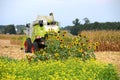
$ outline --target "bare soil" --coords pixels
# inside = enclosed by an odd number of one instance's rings
[[[0,56],[4,56],[16,59],[21,59],[25,58],[26,54],[25,55],[24,50],[20,50],[21,47],[18,45],[11,45],[10,40],[0,40]]]
[[[97,60],[99,60],[106,63],[114,64],[118,70],[120,74],[120,52],[115,52],[111,51],[113,52],[95,52],[95,53]]]
[[[25,54],[24,50],[19,49],[22,47],[18,45],[11,45],[10,40],[4,40],[0,39],[0,56],[5,56],[16,59],[22,59],[26,57],[26,52]],[[95,52],[95,53],[97,60],[99,60],[103,62],[115,64],[119,72],[120,72],[120,52]]]

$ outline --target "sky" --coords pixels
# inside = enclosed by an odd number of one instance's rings
[[[38,15],[49,15],[50,12],[53,12],[55,20],[59,21],[60,22],[60,26],[65,27],[63,26],[73,25],[72,22],[74,19],[78,18],[80,20],[81,24],[84,23],[83,18],[87,17],[90,21],[92,23],[96,21],[99,22],[120,22],[120,0],[0,0],[0,25],[16,24],[15,25],[30,23],[35,20]]]

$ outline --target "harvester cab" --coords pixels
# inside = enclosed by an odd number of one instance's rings
[[[30,52],[39,51],[40,49],[45,47],[46,45],[45,44],[45,40],[47,33],[51,32],[52,31],[56,32],[57,33],[58,33],[60,29],[59,30],[58,22],[54,20],[54,18],[53,13],[50,13],[49,16],[37,16],[37,19],[31,23],[27,24],[26,25],[26,35],[27,37],[25,41],[24,40],[24,44],[25,52]]]

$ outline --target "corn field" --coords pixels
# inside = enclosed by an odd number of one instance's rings
[[[98,47],[96,51],[120,51],[120,31],[116,31],[110,30],[112,31],[108,31],[102,30],[104,31],[82,31],[81,33],[82,35],[86,35],[91,41],[95,42],[99,42],[100,45]]]

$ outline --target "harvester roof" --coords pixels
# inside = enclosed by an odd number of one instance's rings
[[[34,24],[38,23],[40,20],[43,20],[43,22],[47,23],[45,22],[50,22],[54,21],[54,17],[52,13],[52,16],[51,14],[48,16],[42,16],[38,15],[36,19],[33,23]]]

